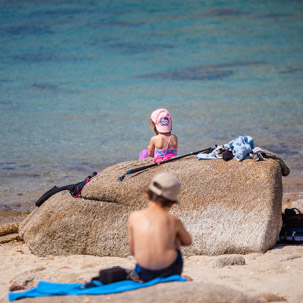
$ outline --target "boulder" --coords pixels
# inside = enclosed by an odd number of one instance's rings
[[[8,223],[0,226],[0,237],[11,234],[17,233],[18,232],[19,224],[21,223],[17,222],[13,222],[15,223]]]
[[[172,212],[179,216],[193,237],[193,244],[182,251],[187,255],[197,255],[244,254],[254,252],[264,252],[275,245],[281,228],[282,186],[281,168],[277,162],[270,159],[260,162],[249,160],[238,162],[234,160],[227,162],[220,160],[197,160],[195,156],[190,156],[126,176],[123,182],[116,180],[128,170],[153,163],[151,159],[146,159],[121,163],[107,168],[91,180],[84,188],[82,192],[82,198],[72,198],[68,192],[59,193],[48,200],[39,208],[35,209],[20,225],[19,231],[20,235],[34,253],[41,255],[53,254],[57,255],[78,254],[90,254],[102,256],[128,256],[127,218],[130,212],[136,209],[140,209],[146,206],[144,191],[148,186],[153,176],[160,172],[168,172],[173,174],[180,180],[182,187],[180,197],[181,205],[173,208]]]
[[[127,221],[131,208],[122,204],[90,200],[81,198],[73,198],[68,191],[60,192],[53,196],[38,208],[37,208],[20,224],[19,233],[32,252],[40,256],[53,255],[61,255],[86,254],[100,256],[125,256],[129,255],[128,246],[128,236]]]
[[[20,238],[18,233],[12,233],[14,234],[10,234],[3,236],[0,237],[0,244],[2,244],[14,241],[19,241],[22,239]]]

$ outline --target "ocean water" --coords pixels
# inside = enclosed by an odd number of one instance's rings
[[[141,1],[137,0],[113,1],[60,1],[32,0],[16,1],[0,0],[0,209],[23,208],[37,200],[43,193],[54,185],[61,186],[80,181],[93,171],[97,171],[118,162],[137,159],[141,149],[146,148],[153,133],[149,127],[149,116],[154,109],[165,107],[171,112],[173,119],[173,132],[179,137],[179,155],[227,142],[241,135],[251,135],[255,140],[256,145],[280,154],[290,167],[292,175],[302,175],[303,160],[303,0],[239,1],[193,1]]]

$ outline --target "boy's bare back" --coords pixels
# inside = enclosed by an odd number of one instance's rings
[[[150,201],[148,207],[142,210],[133,212],[129,218],[129,243],[131,252],[135,255],[137,262],[143,267],[154,270],[161,269],[166,267],[173,263],[177,256],[177,251],[181,245],[190,245],[192,241],[190,236],[179,219],[168,212],[170,208],[165,208],[154,202]]]

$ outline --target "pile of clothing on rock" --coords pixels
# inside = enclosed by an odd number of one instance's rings
[[[217,146],[213,151],[207,154],[203,153],[199,153],[196,157],[200,160],[217,159],[223,159],[224,161],[228,161],[234,159],[238,161],[241,161],[245,159],[252,159],[255,161],[264,161],[267,157],[276,160],[280,165],[282,172],[282,176],[287,176],[290,172],[288,167],[281,157],[276,154],[266,150],[259,147],[255,147],[254,140],[251,136],[240,136],[226,144]]]

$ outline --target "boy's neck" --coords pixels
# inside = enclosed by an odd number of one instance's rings
[[[148,208],[156,210],[160,210],[164,211],[169,212],[169,211],[171,208],[170,206],[164,207],[159,204],[158,203],[151,200],[149,200],[149,204]]]

